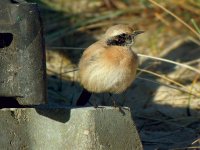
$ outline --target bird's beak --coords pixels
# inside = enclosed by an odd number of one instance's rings
[[[137,30],[139,31],[135,31],[132,33],[132,37],[134,37],[142,33],[144,33],[144,31]]]

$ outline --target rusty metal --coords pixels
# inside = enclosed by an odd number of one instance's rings
[[[41,24],[41,20],[39,12],[37,5],[32,3],[28,3],[22,0],[0,0],[0,104],[7,100],[11,98],[17,100],[19,104],[26,105],[38,104],[45,103],[46,97],[46,78],[45,53],[43,35],[43,29]]]

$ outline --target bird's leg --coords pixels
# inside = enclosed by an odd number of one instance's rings
[[[98,108],[98,106],[96,98],[94,98],[94,106],[93,104],[94,108]]]
[[[95,108],[100,108],[97,103],[97,100],[94,96],[94,103],[93,103],[90,101],[88,101],[89,104]],[[93,92],[92,94],[94,94]]]
[[[115,98],[114,100],[112,97],[113,96],[110,92],[109,94],[112,99],[113,103],[113,104],[115,108],[118,108],[119,112],[121,112],[124,117],[125,113],[122,108],[122,106],[116,104]]]
[[[125,106],[124,105],[126,101],[126,96],[124,91],[123,93],[121,93],[123,98],[122,101],[121,105],[122,104],[121,106]]]
[[[111,97],[113,104],[113,105],[116,109],[117,105],[115,99],[111,96],[113,96],[110,92],[109,95]]]

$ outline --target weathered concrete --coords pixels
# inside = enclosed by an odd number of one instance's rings
[[[0,95],[1,103],[8,103],[9,99],[15,99],[19,104],[24,105],[37,105],[46,103],[46,75],[45,52],[45,45],[43,35],[43,28],[41,22],[40,13],[37,4],[32,3],[28,3],[24,0],[0,0],[0,69],[1,67],[0,76]]]
[[[13,150],[17,149],[44,150],[141,150],[142,148],[140,140],[137,131],[133,122],[131,118],[130,112],[127,108],[120,112],[119,109],[110,107],[100,108],[94,109],[96,108],[87,107],[89,108],[78,108],[74,109],[66,108],[41,108],[35,109],[31,108],[9,109],[0,109],[0,149],[6,149]]]

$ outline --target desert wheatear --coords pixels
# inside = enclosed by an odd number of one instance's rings
[[[143,33],[143,31],[134,31],[132,27],[128,25],[118,24],[120,25],[115,25],[109,28],[101,39],[90,46],[84,51],[79,63],[79,76],[81,85],[86,89],[82,93],[77,102],[77,106],[82,106],[86,104],[89,100],[90,94],[86,90],[93,93],[101,93],[106,92],[116,94],[122,93],[124,91],[129,87],[135,78],[137,66],[138,66],[138,58],[136,53],[134,53],[131,47],[134,42],[135,37],[139,34]]]

